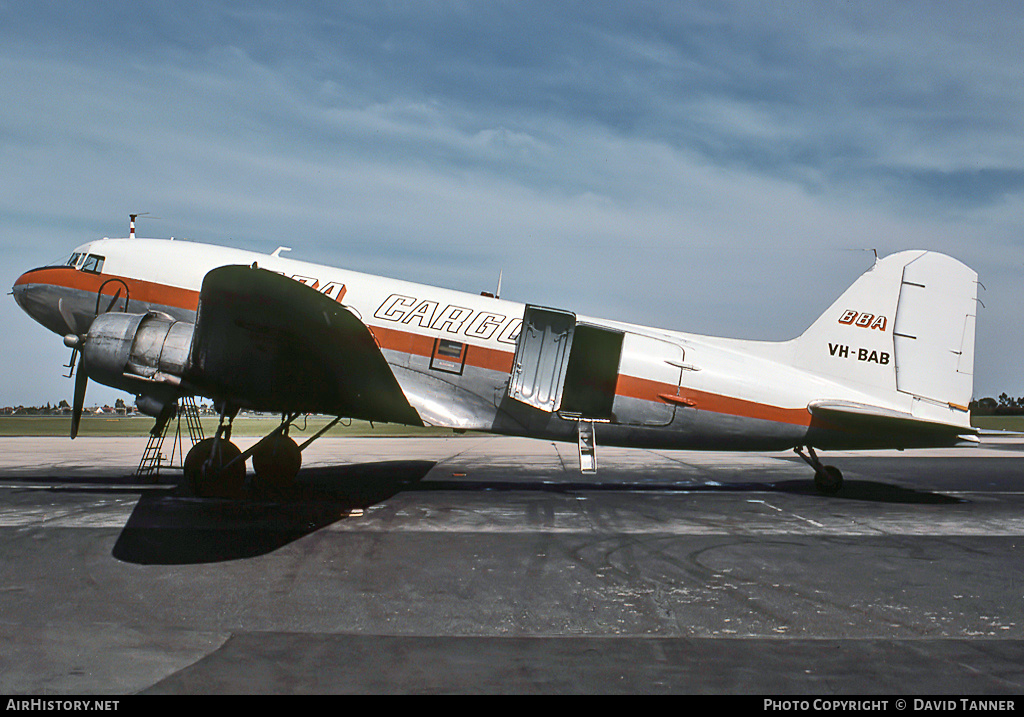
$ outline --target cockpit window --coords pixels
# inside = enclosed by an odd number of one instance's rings
[[[105,258],[97,255],[93,255],[89,254],[86,258],[81,267],[81,270],[85,272],[96,273],[101,273],[102,271],[103,265]]]
[[[77,266],[78,262],[81,257],[81,253],[75,252],[77,253],[73,253],[67,263],[67,266],[71,266],[73,267]]]

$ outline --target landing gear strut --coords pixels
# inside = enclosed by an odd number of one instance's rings
[[[284,414],[280,426],[243,453],[230,440],[234,411],[229,416],[226,409],[222,412],[216,436],[196,444],[188,454],[184,462],[185,481],[195,495],[206,497],[240,498],[248,494],[258,495],[268,491],[274,493],[293,487],[302,463],[301,451],[342,419],[337,418],[299,446],[288,434],[289,429],[300,413]],[[256,480],[251,484],[246,484],[245,461],[251,456]]]
[[[236,498],[244,494],[245,484],[245,466],[244,459],[240,460],[241,452],[230,440],[231,430],[234,414],[230,415],[225,426],[226,412],[222,412],[219,425],[213,438],[205,439],[194,445],[183,462],[184,476],[186,484],[196,496],[207,497]]]
[[[814,485],[819,492],[826,495],[834,495],[842,488],[843,478],[841,471],[834,466],[822,464],[811,446],[806,447],[809,455],[805,455],[802,451],[802,447],[798,446],[793,450],[815,470]]]

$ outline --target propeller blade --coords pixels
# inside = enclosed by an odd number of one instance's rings
[[[72,411],[72,420],[70,438],[73,439],[77,436],[84,405],[84,401],[88,377],[85,369],[84,360],[79,365],[75,380],[74,394]]]
[[[63,298],[58,298],[58,311],[63,319],[68,329],[68,333],[73,334],[78,334],[77,321],[75,317],[67,307],[63,304]]]
[[[119,287],[107,307],[104,313],[109,313],[118,299],[120,298],[122,291],[120,287]]]

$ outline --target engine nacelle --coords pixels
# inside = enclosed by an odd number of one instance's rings
[[[163,313],[130,314],[111,312],[96,316],[81,346],[82,359],[90,378],[110,386],[134,393],[155,394],[163,395],[180,384],[188,363],[195,325],[190,322],[178,321]]]

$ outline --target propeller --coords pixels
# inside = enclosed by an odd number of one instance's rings
[[[84,356],[78,363],[75,379],[70,436],[72,440],[77,436],[84,407],[84,400],[89,377]],[[65,335],[64,340],[65,345],[73,350],[72,358],[68,366],[74,372],[75,354],[82,352],[88,336],[78,330],[78,317],[66,306],[61,297],[58,301],[58,310],[68,329],[69,333]],[[111,299],[104,313],[110,312],[122,293],[122,287],[119,287]],[[101,297],[97,296],[97,309]]]
[[[88,375],[84,359],[79,361],[75,375],[75,381],[72,410],[72,420],[70,434],[70,438],[74,439],[77,435],[83,410],[86,388],[88,381]],[[64,343],[75,352],[81,352],[87,337],[74,334],[69,334],[64,337]],[[72,362],[72,371],[76,371],[73,366],[74,352]]]
[[[103,313],[109,313],[113,308],[115,304],[120,297],[122,292],[122,288],[118,287],[116,292],[113,296],[107,307]]]
[[[72,440],[77,436],[83,411],[86,388],[88,381],[88,377],[85,367],[85,361],[79,363],[75,378],[75,382],[72,413],[72,420],[70,434]]]
[[[59,313],[64,321],[69,333],[72,334],[79,334],[77,318],[65,304],[63,298],[59,298],[57,307]]]

